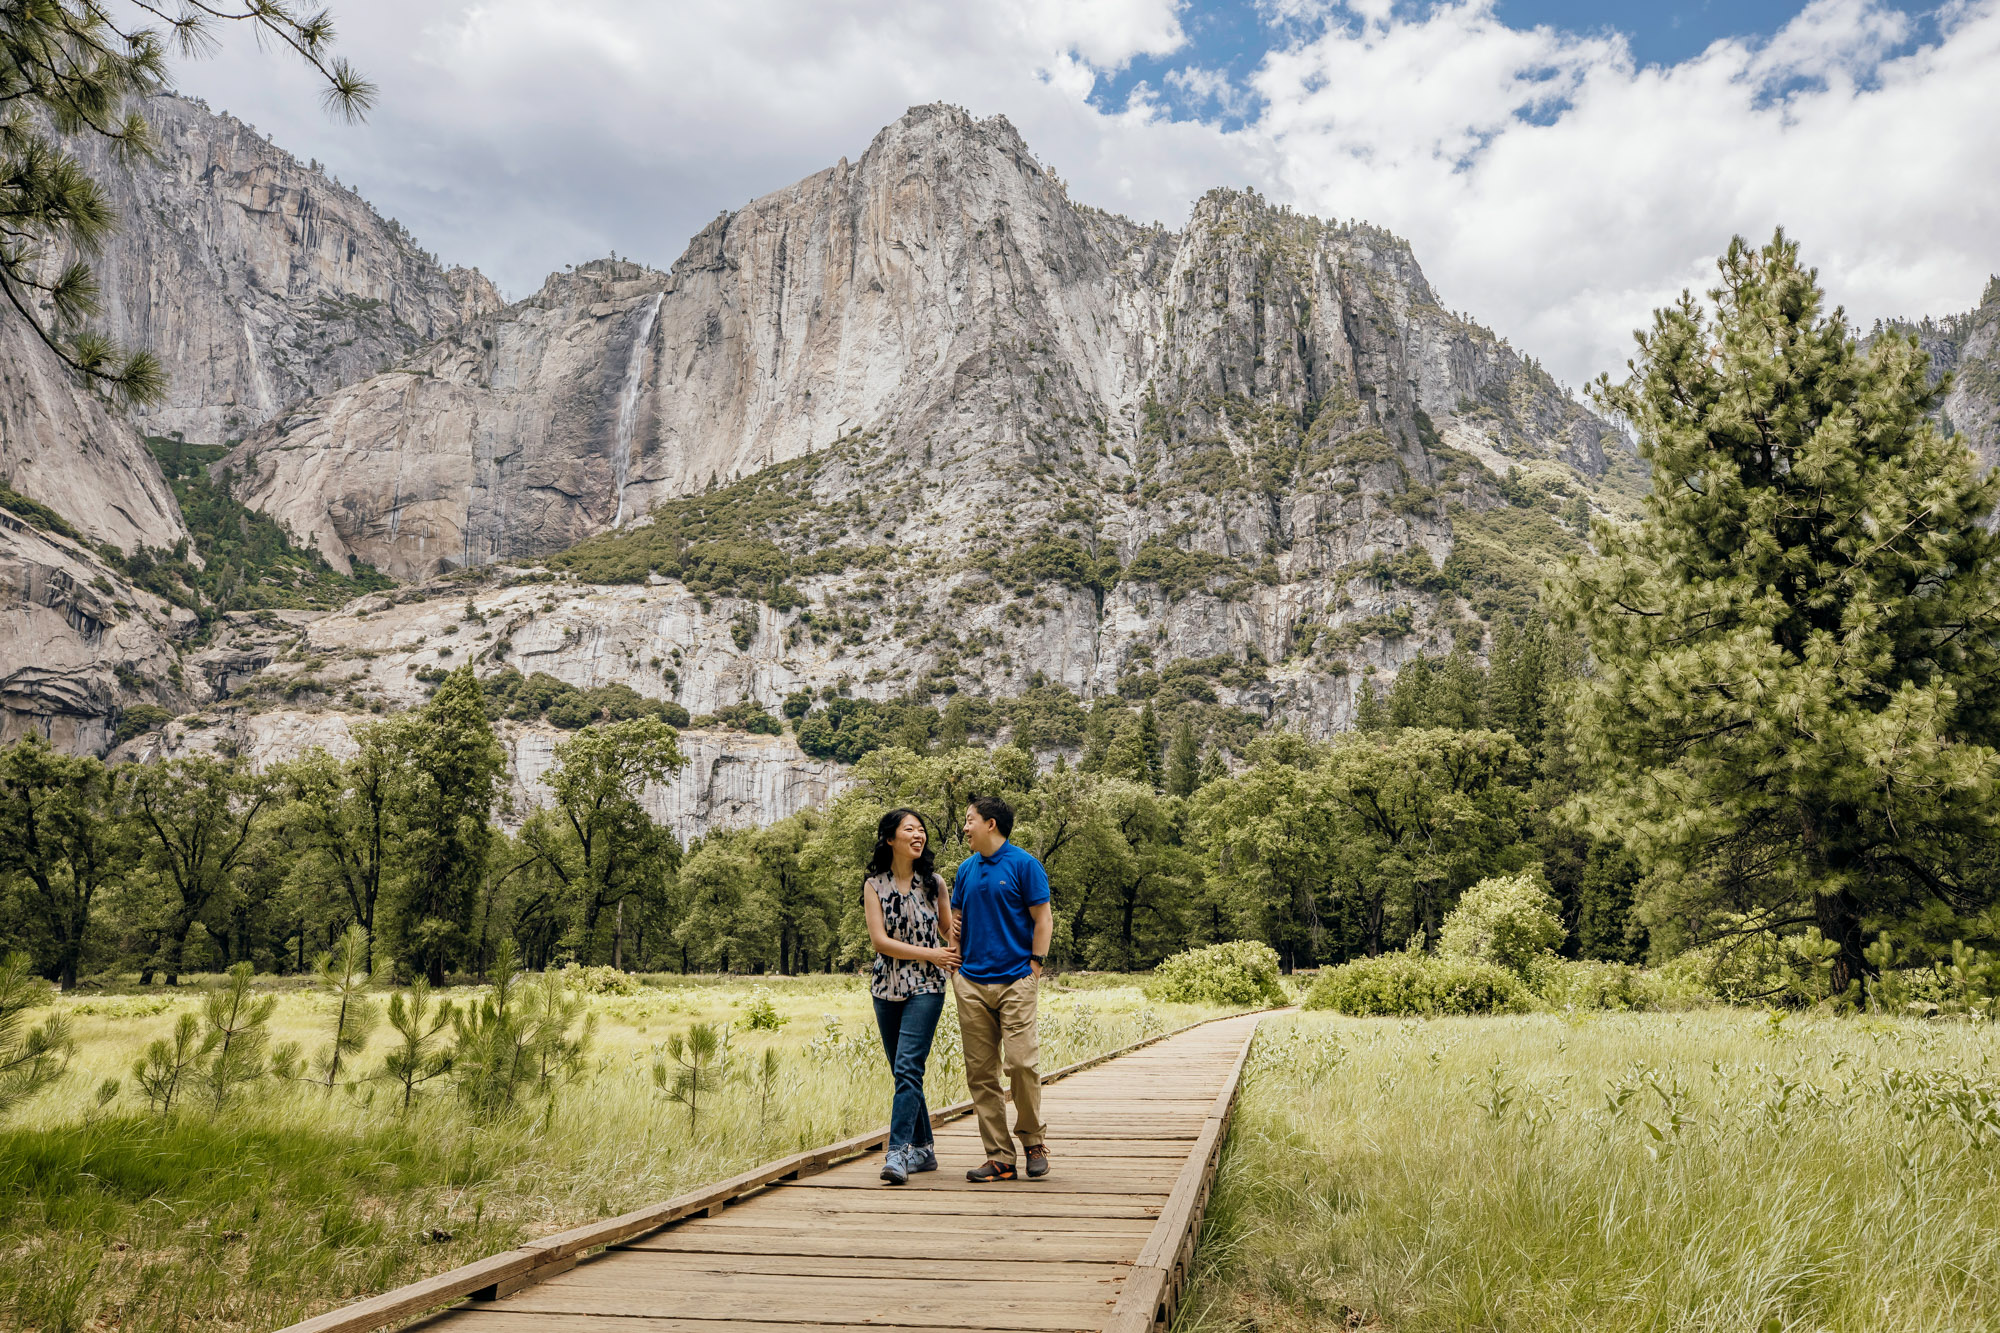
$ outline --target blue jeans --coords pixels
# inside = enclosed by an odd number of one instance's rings
[[[875,1014],[895,1083],[888,1144],[890,1148],[931,1146],[933,1137],[924,1091],[926,1065],[945,998],[941,992],[914,995],[904,1000],[873,999]]]

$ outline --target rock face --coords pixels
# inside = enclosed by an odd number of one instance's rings
[[[167,400],[144,410],[139,423],[151,434],[181,431],[190,440],[217,443],[240,436],[292,401],[317,395],[374,373],[461,323],[500,307],[498,293],[476,270],[442,269],[402,228],[310,164],[301,163],[235,118],[178,97],[160,95],[142,107],[159,140],[158,158],[129,165],[117,162],[102,141],[89,137],[73,145],[87,170],[102,183],[122,222],[92,263],[104,292],[106,325],[115,338],[155,350],[172,378]]]
[[[996,478],[1010,465],[1066,467],[1117,493],[1141,452],[1170,465],[1181,446],[1254,455],[1273,410],[1291,414],[1289,448],[1300,444],[1299,419],[1331,409],[1320,443],[1374,431],[1429,486],[1433,442],[1463,428],[1504,458],[1557,459],[1585,472],[1602,471],[1607,428],[1490,334],[1442,309],[1403,242],[1370,227],[1337,227],[1227,191],[1204,197],[1181,233],[1142,227],[1072,202],[1005,123],[937,106],[917,108],[883,131],[856,164],[842,163],[711,223],[667,275],[608,261],[554,276],[536,297],[455,332],[402,367],[291,410],[248,438],[232,458],[246,499],[313,537],[331,561],[364,559],[402,577],[422,577],[458,565],[529,559],[644,514],[651,505],[862,438],[877,461],[940,468],[952,482],[967,459]],[[955,498],[983,505],[997,490],[969,484]],[[1138,539],[1149,524],[1122,513],[1115,525]]]
[[[837,796],[845,782],[840,766],[806,757],[789,738],[748,736],[738,732],[693,730],[681,734],[680,745],[690,763],[667,783],[649,785],[640,798],[649,815],[685,842],[716,828],[775,821]],[[112,753],[113,761],[146,761],[195,753],[225,753],[242,757],[258,770],[318,747],[341,759],[357,752],[351,728],[372,718],[334,712],[283,710],[232,715],[214,726],[191,727],[182,721],[128,742]],[[554,749],[569,734],[552,727],[502,723],[497,731],[508,755],[508,791],[504,807],[515,827],[549,798],[541,779],[554,765]]]
[[[188,535],[177,504],[156,462],[135,430],[78,382],[11,310],[0,322],[0,476],[16,491],[51,508],[93,542],[106,542],[128,551],[142,545],[169,548]]]
[[[1966,314],[1945,319],[1893,325],[1900,331],[1914,334],[1931,358],[1936,375],[1951,374],[1954,381],[1942,406],[1943,427],[1963,434],[1967,442],[1988,466],[2000,465],[2000,275],[1988,280],[1978,307]]]
[[[193,627],[193,615],[133,587],[79,544],[38,529],[0,508],[0,745],[34,731],[67,750],[100,753],[109,748],[119,712],[143,702],[178,712],[190,699],[174,682],[179,673],[179,643]]]

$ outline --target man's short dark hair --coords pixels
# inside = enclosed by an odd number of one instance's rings
[[[1003,800],[995,796],[973,795],[968,798],[968,806],[977,811],[981,819],[993,821],[1003,838],[1009,838],[1014,824],[1014,810]]]

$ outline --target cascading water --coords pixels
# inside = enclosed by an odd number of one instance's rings
[[[662,304],[664,292],[654,296],[641,319],[629,356],[617,419],[614,458],[617,505],[612,527],[621,527],[626,515],[626,492],[644,362],[652,331]]]

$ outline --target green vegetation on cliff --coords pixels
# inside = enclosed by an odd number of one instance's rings
[[[228,470],[212,478],[208,469],[226,455],[226,447],[188,443],[174,438],[149,437],[148,442],[171,486],[193,541],[167,550],[145,547],[128,554],[106,545],[98,553],[140,587],[208,619],[228,611],[274,609],[332,609],[359,595],[395,586],[394,581],[361,562],[350,577],[333,570],[317,552],[299,545],[279,523],[233,498]]]

